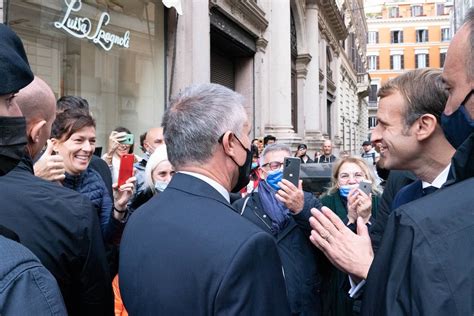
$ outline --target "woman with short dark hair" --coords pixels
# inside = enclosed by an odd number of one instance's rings
[[[113,185],[114,197],[112,201],[105,185],[99,174],[94,170],[88,167],[95,149],[96,138],[95,121],[88,112],[81,111],[67,110],[58,114],[52,128],[52,139],[54,151],[63,157],[66,176],[62,183],[64,186],[79,192],[87,196],[91,201],[96,210],[99,217],[102,234],[105,242],[108,243],[117,244],[127,218],[128,209],[127,204],[133,193],[135,178],[131,177],[119,188],[116,182]]]

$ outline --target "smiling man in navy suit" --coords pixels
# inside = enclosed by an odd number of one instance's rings
[[[164,135],[170,161],[178,172],[164,191],[135,212],[126,227],[121,245],[120,264],[120,288],[125,306],[131,315],[290,315],[280,259],[272,237],[236,213],[229,203],[229,191],[237,192],[247,184],[252,160],[249,135],[251,128],[240,95],[222,86],[214,84],[202,84],[188,87],[172,101],[163,118]]]

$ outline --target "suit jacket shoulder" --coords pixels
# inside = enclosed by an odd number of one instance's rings
[[[241,217],[217,191],[205,182],[192,176],[178,173],[173,178],[166,190],[133,213],[125,229],[121,245],[120,262],[120,287],[127,310],[132,314],[204,315],[225,314],[230,311],[241,311],[245,314],[256,315],[270,307],[272,312],[276,305],[281,311],[288,311],[285,288],[279,259],[275,243],[270,235],[263,232],[257,227]],[[250,298],[252,302],[258,297],[263,306],[248,304],[245,300]],[[278,301],[270,303],[261,297],[267,297],[267,292],[269,297],[279,297]]]

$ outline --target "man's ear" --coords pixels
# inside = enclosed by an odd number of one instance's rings
[[[424,114],[418,119],[416,132],[417,138],[418,141],[422,141],[427,139],[432,136],[438,124],[437,120],[435,116],[431,114]]]
[[[29,129],[28,134],[29,137],[31,142],[34,143],[40,142],[39,141],[39,140],[42,128],[46,125],[46,121],[45,120],[41,120],[37,122],[32,124]]]
[[[232,140],[235,136],[232,131],[228,131],[223,134],[221,142],[225,153],[230,156],[233,157],[235,156],[235,142],[232,141]]]

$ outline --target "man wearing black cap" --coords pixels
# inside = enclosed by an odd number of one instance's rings
[[[0,288],[0,313],[7,315],[66,315],[66,310],[58,287],[54,278],[31,252],[17,243],[2,236],[17,237],[16,234],[0,226],[0,277],[4,284]],[[2,80],[0,84],[0,176],[5,175],[17,165],[24,153],[24,149],[27,142],[26,135],[26,123],[15,100],[15,93],[30,83],[33,78],[21,40],[6,26],[0,23],[0,76]],[[9,202],[6,200],[1,203]]]
[[[295,157],[299,157],[300,158],[302,163],[311,163],[315,162],[307,155],[307,145],[305,144],[300,144],[297,149],[297,152],[295,153]]]
[[[0,126],[1,130],[0,135],[0,175],[6,174],[17,165],[23,155],[24,149],[26,145],[26,123],[24,118],[14,99],[14,94],[27,85],[33,80],[33,75],[30,69],[26,55],[21,41],[16,34],[3,24],[0,24],[0,71],[1,75],[0,92]]]

